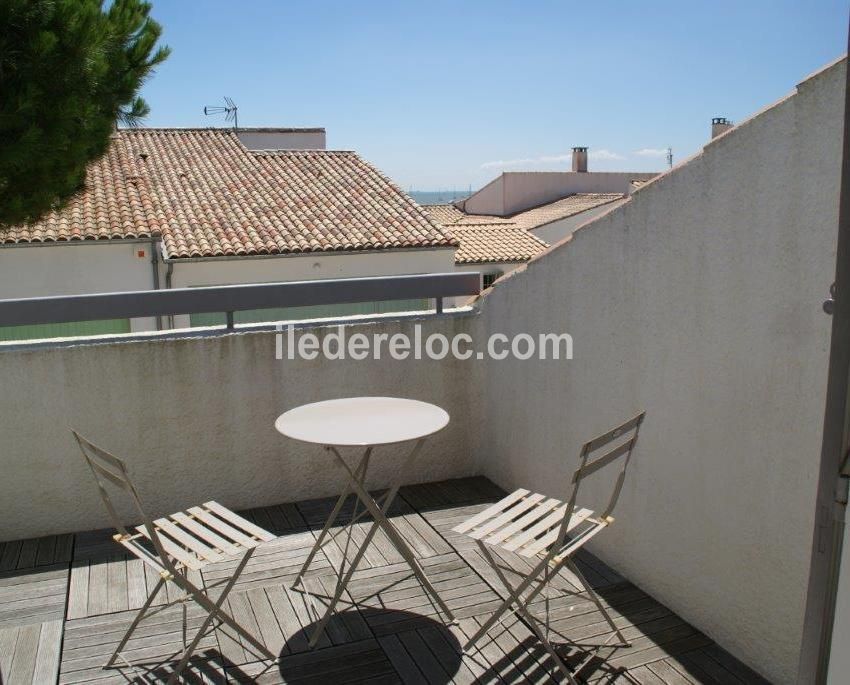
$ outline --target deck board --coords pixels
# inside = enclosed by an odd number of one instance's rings
[[[453,527],[502,498],[505,493],[487,479],[477,477],[403,486],[390,511],[391,520],[413,550],[429,578],[459,620],[455,625],[445,625],[440,613],[384,532],[378,531],[316,649],[308,649],[308,639],[337,582],[334,567],[341,560],[348,537],[343,533],[315,558],[300,588],[291,587],[337,498],[327,498],[255,508],[241,513],[248,519],[280,537],[258,547],[223,607],[281,658],[274,665],[262,661],[255,650],[222,626],[213,626],[203,638],[186,674],[188,682],[331,683],[542,683],[567,682],[525,621],[510,615],[467,654],[460,648],[499,604],[506,591],[473,539],[453,532]],[[179,594],[170,584],[152,604],[159,611],[143,621],[124,652],[133,665],[105,671],[102,667],[159,577],[116,545],[109,530],[0,543],[0,683],[125,683],[131,680],[158,682],[167,679],[179,657],[182,632],[182,607],[162,607]],[[565,569],[529,608],[539,621],[549,616],[550,635],[563,655],[574,663],[590,653],[593,657],[581,674],[581,682],[683,685],[706,683],[763,685],[766,681],[664,606],[585,550],[575,557],[579,568],[632,646],[599,648],[610,628],[593,602],[578,590],[579,580]],[[239,558],[206,566],[192,578],[208,586],[228,578]],[[511,582],[533,562],[500,550],[496,555]],[[364,541],[373,521],[366,515],[353,526],[351,548]],[[186,612],[190,639],[206,616],[202,609],[190,603]],[[349,497],[333,530],[341,530],[355,509]]]

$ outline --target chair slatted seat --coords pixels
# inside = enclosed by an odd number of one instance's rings
[[[521,488],[453,528],[454,532],[464,534],[475,540],[485,558],[506,588],[508,596],[492,615],[467,642],[463,649],[469,650],[513,607],[527,622],[559,668],[571,683],[576,684],[576,676],[593,657],[592,652],[573,671],[567,667],[548,639],[548,611],[545,634],[528,611],[528,605],[563,567],[569,569],[602,614],[612,631],[605,645],[616,635],[624,647],[628,642],[571,557],[596,535],[615,521],[611,515],[620,495],[628,466],[645,413],[641,412],[634,417],[584,444],[580,453],[579,466],[572,474],[572,491],[566,502]],[[581,482],[614,463],[622,463],[609,502],[599,514],[588,508],[578,507],[576,503]],[[512,585],[488,547],[494,547],[537,562],[517,586]]]
[[[257,547],[261,544],[276,539],[274,535],[213,500],[152,521],[147,515],[123,461],[72,431],[97,484],[100,495],[117,531],[114,540],[158,572],[160,578],[104,668],[111,667],[120,656],[124,647],[150,608],[154,598],[168,581],[178,586],[184,593],[165,607],[178,602],[183,605],[185,625],[186,602],[192,600],[206,610],[208,615],[191,642],[185,647],[180,661],[167,682],[176,682],[200,640],[206,634],[214,619],[225,623],[254,647],[267,659],[274,661],[274,655],[259,641],[222,609],[222,605]],[[197,572],[209,564],[225,561],[242,556],[231,576],[216,585],[225,585],[214,601],[207,595],[209,588],[199,588],[189,578],[189,571]],[[132,500],[142,524],[128,527],[118,515],[109,490],[110,486],[124,492]]]
[[[274,539],[273,535],[215,502],[206,502],[201,509],[204,514],[204,520],[189,512],[178,512],[167,518],[160,518],[153,521],[153,527],[159,535],[163,547],[174,559],[178,567],[185,567],[196,571],[211,563],[225,561],[228,557],[244,553],[260,544]],[[225,539],[227,532],[221,533],[212,527],[216,518],[221,519],[222,528],[234,537],[229,540]],[[146,524],[134,527],[138,534],[151,541]],[[130,543],[138,539],[134,536],[125,542]],[[227,512],[226,518],[221,512]]]

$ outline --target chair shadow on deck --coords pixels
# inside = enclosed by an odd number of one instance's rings
[[[114,666],[102,668],[102,677],[118,679],[123,678],[128,683],[167,683],[181,655],[179,650],[170,655],[134,661],[130,664],[117,662]],[[187,666],[180,674],[179,683],[191,685],[202,685],[224,682],[223,677],[224,669],[229,663],[217,648],[208,648],[194,653]]]

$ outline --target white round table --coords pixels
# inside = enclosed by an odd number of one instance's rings
[[[346,567],[348,553],[344,553],[335,592],[310,639],[310,647],[315,646],[359,563],[378,529],[382,529],[419,579],[426,591],[431,595],[451,623],[455,621],[453,614],[427,577],[410,548],[386,516],[411,465],[427,437],[443,429],[450,420],[447,412],[435,405],[415,400],[389,397],[353,397],[318,402],[297,407],[279,416],[275,422],[275,429],[285,436],[303,442],[322,445],[333,454],[349,475],[348,482],[293,584],[293,588],[299,585],[318,551],[340,533],[347,530],[348,540],[344,547],[347,552],[351,543],[354,524],[366,514],[371,514],[373,522],[350,564]],[[364,488],[371,455],[375,446],[412,442],[416,442],[396,471],[396,476],[389,489],[376,499]],[[343,529],[329,536],[329,531],[338,516],[347,497],[352,493],[356,496],[353,514]],[[353,469],[339,452],[339,447],[362,447],[364,452]],[[366,509],[357,514],[358,500]]]
[[[337,446],[370,446],[391,444],[424,438],[444,428],[449,423],[449,416],[446,411],[435,405],[415,400],[389,397],[355,397],[318,402],[297,407],[281,415],[275,422],[275,428],[283,435],[304,442]]]

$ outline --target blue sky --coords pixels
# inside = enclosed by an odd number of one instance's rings
[[[224,94],[237,101],[241,126],[325,126],[330,149],[354,149],[407,189],[429,190],[478,187],[504,170],[569,168],[568,154],[573,144],[591,147],[590,170],[656,170],[666,166],[662,150],[671,145],[676,161],[691,155],[707,140],[712,115],[741,120],[792,90],[800,80],[847,50],[847,2],[820,0],[812,2],[597,2],[463,2],[246,0],[242,2],[154,0],[153,16],[164,26],[164,38],[174,53],[142,89],[152,111],[146,126],[224,126],[223,118],[205,118],[202,106],[219,104]]]

